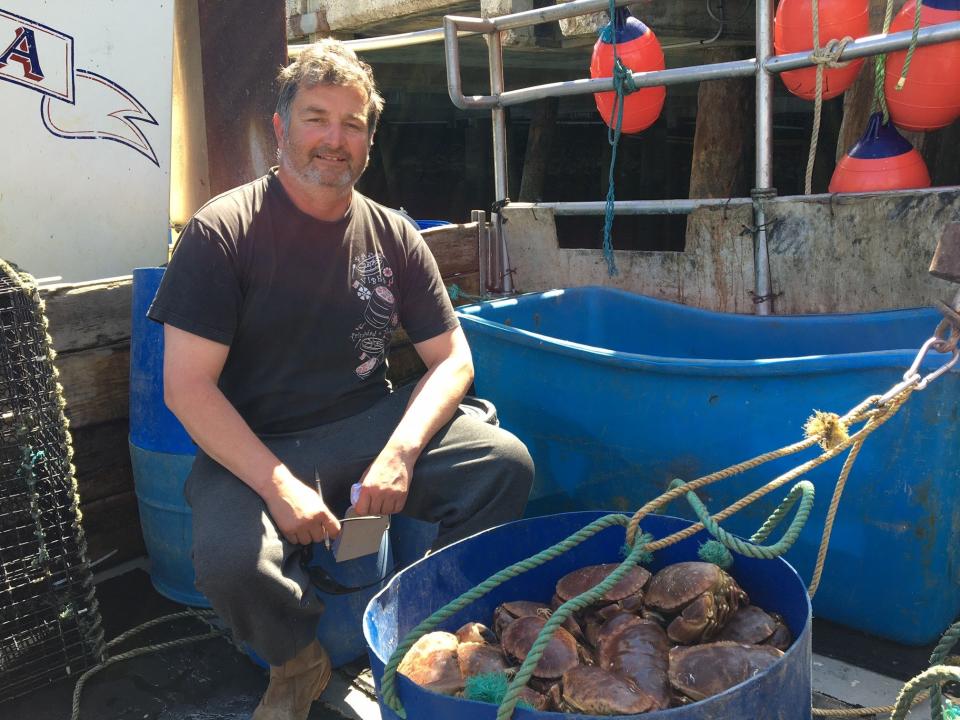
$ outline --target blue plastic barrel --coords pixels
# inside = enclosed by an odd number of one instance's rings
[[[372,599],[365,612],[363,626],[373,676],[379,693],[384,667],[397,645],[407,633],[436,610],[510,564],[525,559],[563,539],[606,513],[602,512],[579,512],[532,518],[500,526],[455,543],[423,559],[398,574],[389,585]],[[731,572],[757,605],[781,614],[797,640],[777,663],[749,680],[721,694],[690,705],[642,715],[650,720],[696,720],[776,718],[780,720],[809,720],[811,716],[811,610],[804,583],[784,560],[753,560],[738,556]],[[509,580],[437,627],[452,632],[470,620],[489,624],[495,607],[505,601],[520,599],[549,602],[557,580],[569,571],[590,564],[618,562],[625,537],[623,527],[610,527],[546,564]],[[459,720],[494,720],[497,706],[428,692],[398,674],[398,692],[408,718],[455,718]],[[656,553],[651,571],[678,561],[695,559],[698,548],[706,539],[703,532]],[[641,528],[659,538],[690,525],[686,521],[665,517],[647,517]],[[518,720],[557,716],[518,708],[512,716]],[[395,720],[399,716],[384,703],[380,697],[383,720]]]
[[[136,268],[133,273],[130,378],[130,442],[137,447],[155,452],[195,455],[196,446],[179,421],[168,409],[163,400],[163,326],[147,318],[146,314],[159,286],[164,271],[161,267]]]
[[[635,509],[665,491],[672,478],[691,480],[801,440],[805,421],[816,409],[842,414],[870,396],[882,394],[899,381],[941,318],[932,308],[854,314],[762,317],[711,312],[607,288],[588,287],[547,291],[457,309],[473,353],[478,393],[496,403],[502,425],[527,444],[537,468],[528,513],[543,514],[590,508]],[[868,437],[853,468],[839,509],[815,606],[817,616],[908,644],[931,643],[960,613],[960,525],[953,510],[960,504],[960,374],[955,369],[913,396],[897,415]],[[808,473],[818,496],[808,524],[787,557],[804,578],[811,578],[829,501],[843,460],[837,458]],[[715,512],[816,453],[813,449],[704,488],[700,495]],[[740,535],[751,535],[787,492],[787,488],[733,516],[726,525]],[[926,373],[944,363],[944,356],[931,352],[921,369]],[[684,499],[662,511],[693,517]]]
[[[174,601],[193,606],[209,607],[209,602],[196,588],[191,556],[192,540],[191,512],[183,496],[183,485],[194,459],[196,447],[179,421],[166,407],[163,400],[163,326],[146,318],[146,313],[155,295],[164,271],[158,267],[134,269],[132,292],[130,395],[130,427],[129,446],[143,537],[150,563],[151,581],[158,592]]]

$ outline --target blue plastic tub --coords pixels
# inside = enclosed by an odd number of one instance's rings
[[[363,625],[372,672],[379,693],[384,667],[394,649],[407,633],[436,610],[505,567],[530,556],[572,534],[606,513],[580,512],[527,519],[503,525],[467,538],[423,559],[401,572],[366,608]],[[797,640],[776,664],[744,683],[707,700],[687,706],[643,715],[650,720],[739,720],[744,719],[809,720],[811,716],[811,648],[810,607],[803,582],[786,562],[738,558],[731,572],[757,605],[782,614]],[[438,628],[453,631],[470,620],[489,623],[495,606],[504,601],[521,599],[549,602],[556,581],[568,572],[584,565],[619,561],[625,535],[622,526],[605,529],[572,550],[538,568],[514,578],[456,614]],[[497,706],[431,693],[398,675],[397,688],[408,718],[455,718],[459,720],[494,720]],[[696,559],[697,546],[706,539],[700,534],[656,553],[651,571],[680,560]],[[649,516],[641,527],[658,538],[689,525],[681,519]],[[556,714],[517,709],[513,717],[518,720],[561,717]],[[380,700],[383,720],[395,720],[399,716]],[[564,715],[569,718],[585,718],[590,716]]]
[[[881,394],[897,383],[941,318],[933,309],[919,309],[843,315],[759,317],[710,312],[610,289],[587,287],[532,294],[457,309],[476,361],[476,391],[496,404],[502,424],[527,444],[538,468],[528,514],[608,507],[632,510],[664,491],[672,477],[690,480],[801,439],[803,422],[816,409],[843,413],[872,394]],[[822,583],[813,606],[818,616],[908,644],[932,642],[960,613],[960,507],[957,483],[960,448],[957,427],[960,374],[951,371],[921,392],[867,440],[852,473],[836,521]],[[817,504],[805,530],[787,558],[806,580],[811,576],[827,507],[841,463],[836,459],[809,474],[817,489]],[[702,494],[711,509],[720,510],[758,485],[795,466],[797,455],[706,488]],[[727,522],[732,530],[749,536],[785,494],[785,489],[773,500],[753,505]],[[665,511],[692,517],[684,500]],[[926,370],[943,363],[933,352]]]

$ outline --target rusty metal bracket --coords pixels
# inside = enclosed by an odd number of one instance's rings
[[[960,284],[960,222],[954,222],[946,225],[939,240],[930,265],[929,272],[936,277]]]

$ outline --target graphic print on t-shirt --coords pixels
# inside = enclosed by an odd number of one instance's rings
[[[396,299],[393,291],[394,275],[383,254],[371,252],[360,255],[354,259],[351,270],[352,286],[360,303],[362,320],[352,331],[351,340],[358,353],[359,364],[354,372],[362,379],[369,377],[383,363],[389,344],[391,334],[398,324],[398,316],[396,310]]]

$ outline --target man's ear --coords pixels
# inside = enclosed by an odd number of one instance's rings
[[[272,120],[273,127],[278,148],[283,144],[284,134],[283,122],[278,113],[274,113]]]

